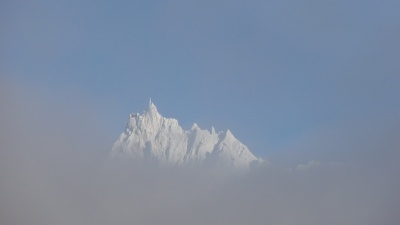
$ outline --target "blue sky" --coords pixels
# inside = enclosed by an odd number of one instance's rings
[[[348,130],[348,124],[382,124],[392,124],[400,114],[400,2],[394,0],[368,1],[319,1],[311,0],[289,1],[88,1],[32,1],[6,0],[0,2],[0,76],[59,100],[66,98],[82,98],[89,102],[101,127],[116,139],[122,130],[129,113],[143,111],[146,107],[150,96],[164,116],[177,118],[186,130],[195,122],[202,128],[214,127],[218,130],[231,129],[234,135],[259,156],[267,157],[285,149],[324,130]],[[363,125],[354,132],[365,130]]]

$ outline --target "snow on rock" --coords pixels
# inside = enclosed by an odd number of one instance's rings
[[[143,114],[136,113],[130,115],[124,131],[114,145],[112,149],[111,156],[124,158],[129,157],[163,164],[182,165],[188,164],[193,165],[201,165],[216,164],[227,165],[239,168],[249,168],[250,163],[261,160],[256,158],[245,145],[235,138],[229,130],[225,132],[218,132],[218,134],[212,126],[211,131],[202,130],[195,122],[189,131],[186,131],[181,127],[176,119],[162,117],[154,104],[150,100],[148,108]]]

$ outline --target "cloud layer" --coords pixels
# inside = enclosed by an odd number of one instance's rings
[[[109,160],[108,153],[112,143],[108,143],[109,138],[99,128],[86,104],[57,96],[51,98],[40,95],[35,90],[25,89],[7,80],[0,83],[0,209],[0,223],[22,225],[79,224],[155,224],[177,225],[182,224],[301,224],[352,224],[357,225],[396,224],[400,222],[398,211],[400,203],[398,173],[398,143],[395,138],[399,127],[394,123],[390,126],[379,123],[382,132],[362,133],[360,128],[354,127],[360,134],[336,136],[341,129],[332,129],[304,138],[304,147],[298,146],[296,154],[323,160],[307,162],[302,165],[290,165],[270,164],[243,174],[236,174],[221,170],[202,168],[156,168],[146,165]],[[368,138],[370,149],[364,150],[365,145],[360,143],[361,138]],[[336,151],[351,155],[352,160],[340,160],[344,154]],[[379,153],[383,156],[378,160],[374,160]],[[319,145],[311,145],[317,141]],[[317,156],[323,154],[325,158]]]

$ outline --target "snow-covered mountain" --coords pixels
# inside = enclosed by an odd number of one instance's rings
[[[116,157],[131,157],[137,159],[142,159],[163,164],[183,165],[187,164],[200,165],[216,165],[214,164],[228,165],[240,168],[248,168],[250,164],[262,160],[256,158],[247,147],[237,140],[229,130],[225,132],[216,132],[212,126],[211,131],[201,129],[195,124],[187,131],[180,127],[177,120],[172,118],[165,118],[158,112],[156,107],[150,100],[148,108],[143,114],[136,113],[130,115],[124,131],[114,145],[112,149],[111,156]]]

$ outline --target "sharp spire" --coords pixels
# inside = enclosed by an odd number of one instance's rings
[[[157,108],[156,107],[152,101],[150,97],[149,102],[149,103],[147,111],[149,113],[156,113],[158,114]]]

